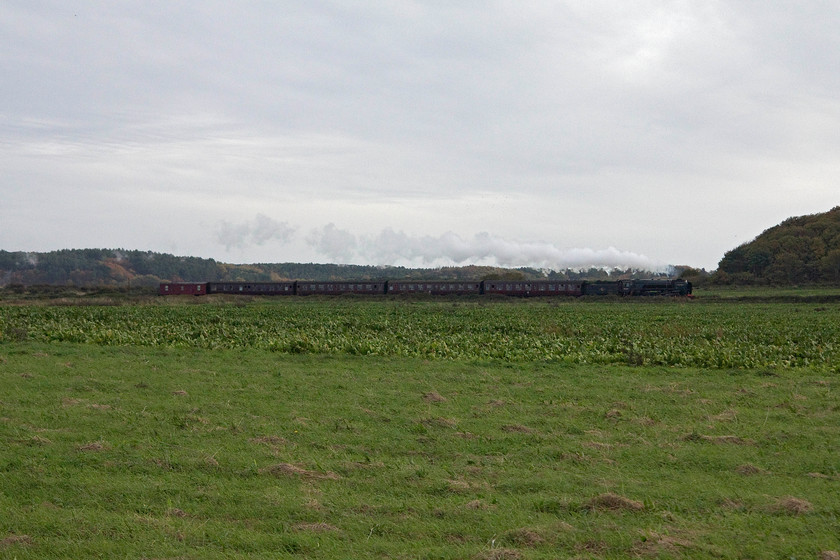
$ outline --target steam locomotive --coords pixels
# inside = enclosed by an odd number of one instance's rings
[[[646,280],[586,281],[541,280],[527,281],[486,280],[482,281],[391,281],[340,281],[226,282],[182,282],[160,283],[159,295],[191,295],[226,294],[271,296],[288,295],[304,296],[309,295],[339,295],[344,294],[383,295],[425,294],[438,296],[449,295],[490,295],[528,297],[578,296],[690,296],[692,292],[692,283],[681,279],[650,279]]]

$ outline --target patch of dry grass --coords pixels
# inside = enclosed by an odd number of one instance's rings
[[[791,496],[786,496],[779,499],[767,509],[772,513],[790,515],[800,515],[807,514],[813,511],[813,506],[809,501]]]
[[[694,542],[686,538],[665,534],[661,534],[654,531],[650,531],[645,534],[640,541],[633,546],[632,550],[634,554],[646,557],[658,558],[665,556],[680,556],[684,553],[696,547]]]
[[[714,436],[692,433],[684,436],[682,441],[697,442],[706,442],[716,444],[744,445],[749,446],[755,445],[754,441],[734,435],[724,435]]]
[[[510,424],[508,425],[503,425],[501,428],[502,431],[510,433],[522,433],[529,434],[534,432],[534,430],[526,426],[519,424]]]
[[[95,441],[76,447],[80,451],[100,451],[105,450],[111,448],[106,442],[102,441]]]
[[[289,463],[280,463],[258,470],[262,474],[269,474],[276,477],[290,476],[316,480],[338,480],[342,477],[331,471],[324,472],[309,470],[298,465],[294,465]]]
[[[514,549],[499,548],[495,548],[491,550],[476,556],[476,560],[519,560],[523,557],[522,553]]]
[[[766,470],[751,464],[747,463],[739,466],[735,468],[735,472],[742,475],[749,476],[765,474],[769,474],[769,471]]]
[[[425,402],[432,403],[439,403],[446,402],[447,399],[435,391],[425,393],[422,397]]]
[[[333,532],[338,532],[339,528],[328,523],[322,522],[303,522],[295,524],[290,528],[294,531],[301,531],[318,533]]]
[[[540,533],[532,529],[526,528],[521,528],[507,532],[503,537],[502,541],[517,547],[527,547],[529,548],[538,546],[544,543],[546,540]]]
[[[628,511],[639,512],[645,509],[642,502],[634,500],[612,493],[604,493],[588,501],[584,505],[584,509],[595,510],[622,511]]]
[[[23,534],[25,535],[10,535],[0,540],[0,547],[6,547],[14,545],[18,545],[27,546],[32,545],[34,542],[31,536]]]

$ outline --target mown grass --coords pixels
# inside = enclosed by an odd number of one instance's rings
[[[459,558],[484,559],[575,558],[816,558],[840,549],[840,455],[836,373],[811,369],[711,369],[502,361],[470,362],[387,356],[289,355],[253,348],[219,349],[99,345],[25,340],[0,345],[0,558]]]

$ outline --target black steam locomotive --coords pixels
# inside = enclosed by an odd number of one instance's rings
[[[305,296],[310,295],[334,295],[349,294],[372,295],[426,294],[439,296],[444,295],[490,295],[530,297],[577,296],[691,296],[693,284],[681,279],[650,279],[646,280],[588,281],[539,280],[527,281],[486,280],[482,281],[340,281],[224,282],[182,282],[160,283],[159,295],[196,295],[219,294],[260,295],[266,296],[287,295]]]

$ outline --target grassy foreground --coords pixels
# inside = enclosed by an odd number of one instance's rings
[[[566,558],[836,558],[840,528],[840,429],[836,374],[828,370],[783,368],[739,370],[525,362],[465,362],[392,356],[289,355],[256,348],[219,349],[100,345],[26,340],[0,343],[0,558],[446,558],[493,559]]]

